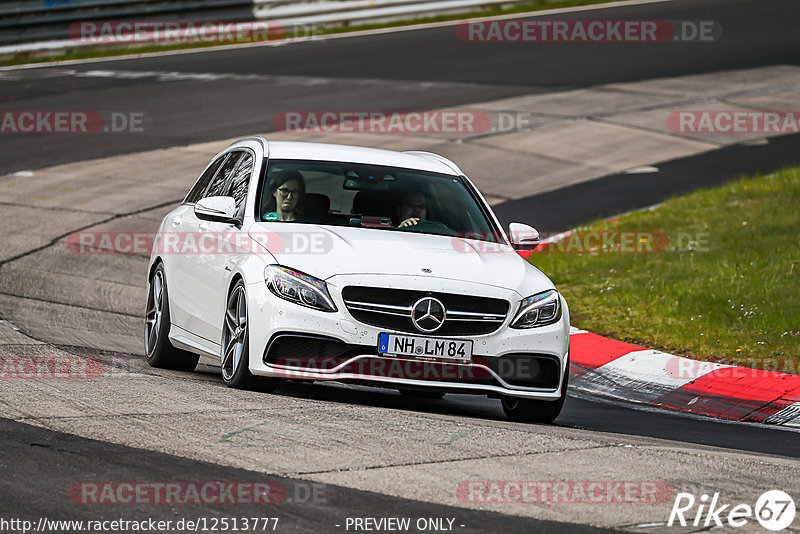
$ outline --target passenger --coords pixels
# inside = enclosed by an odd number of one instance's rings
[[[293,170],[281,171],[271,178],[264,210],[264,220],[294,221],[303,217],[302,209],[300,205],[305,192],[305,182],[300,172]]]
[[[397,217],[399,222],[398,227],[402,228],[419,224],[420,220],[425,219],[427,215],[427,203],[425,195],[420,191],[411,191],[405,193],[401,198],[401,200],[396,209]]]

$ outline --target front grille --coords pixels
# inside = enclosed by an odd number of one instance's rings
[[[372,287],[348,286],[343,289],[342,294],[346,307],[355,319],[365,324],[387,329],[418,334],[425,334],[417,329],[411,319],[413,305],[420,299],[427,296],[437,298],[446,307],[446,316],[443,325],[430,335],[455,336],[462,336],[488,334],[497,330],[503,323],[509,310],[509,302],[502,299],[425,291]]]

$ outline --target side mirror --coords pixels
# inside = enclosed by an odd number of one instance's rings
[[[224,222],[234,224],[238,224],[236,217],[237,209],[234,197],[222,196],[212,196],[203,198],[196,203],[194,208],[194,212],[197,217],[201,219],[219,222]]]
[[[531,226],[513,222],[509,224],[509,238],[514,249],[519,251],[530,250],[534,250],[539,245],[540,239],[538,231]]]

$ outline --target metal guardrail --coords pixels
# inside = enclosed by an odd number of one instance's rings
[[[519,0],[345,0],[319,0],[312,2],[289,2],[278,0],[254,0],[254,16],[261,20],[273,20],[286,24],[338,24],[368,21],[384,21],[423,15],[433,15],[467,11],[477,7],[519,3]]]
[[[253,0],[38,0],[34,1],[0,1],[0,44],[14,44],[41,41],[68,40],[69,25],[75,22],[89,20],[251,20],[253,16]]]
[[[274,21],[288,27],[292,25],[316,25],[320,26],[345,25],[352,23],[379,22],[469,11],[478,8],[522,3],[526,0],[52,0],[16,1],[0,0],[0,55],[10,55],[21,52],[51,51],[78,48],[92,44],[72,41],[68,31],[71,24],[81,21],[240,21],[266,20]]]

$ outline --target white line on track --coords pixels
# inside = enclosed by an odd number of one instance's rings
[[[297,43],[314,42],[320,42],[331,39],[341,39],[429,29],[442,27],[455,26],[468,20],[473,22],[496,20],[506,20],[516,18],[525,18],[542,17],[560,14],[609,9],[632,6],[671,2],[677,0],[624,0],[597,5],[577,6],[527,12],[523,12],[492,16],[467,18],[455,20],[385,28],[374,29],[295,39],[226,45],[203,48],[176,50],[119,56],[70,60],[31,64],[0,67],[0,72],[4,71],[43,68],[56,66],[77,65],[111,61],[122,61],[143,58],[215,52],[243,48],[270,46],[284,46]]]

